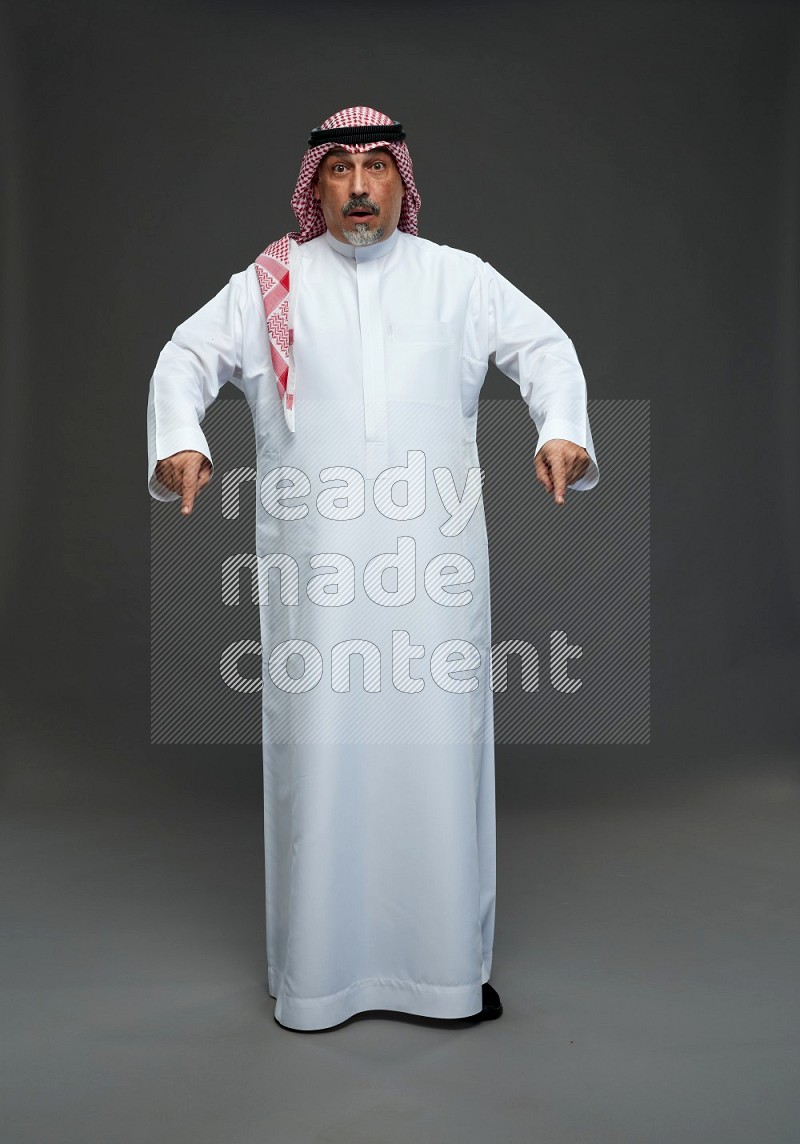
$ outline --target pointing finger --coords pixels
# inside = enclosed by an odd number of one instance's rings
[[[200,459],[190,458],[184,463],[182,471],[182,497],[181,514],[188,515],[192,511],[197,489],[197,478],[201,463]]]
[[[567,482],[566,469],[563,451],[559,450],[554,450],[549,459],[554,489],[554,499],[557,504],[563,504],[565,500]]]

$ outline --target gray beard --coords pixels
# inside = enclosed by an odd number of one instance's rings
[[[348,230],[343,228],[343,232],[347,241],[352,245],[357,246],[366,246],[374,244],[382,239],[384,231],[382,226],[379,226],[374,229],[370,229],[368,223],[355,223],[355,230]]]

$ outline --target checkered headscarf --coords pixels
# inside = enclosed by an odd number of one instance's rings
[[[388,149],[394,157],[405,187],[398,229],[417,235],[417,214],[422,203],[414,182],[411,158],[405,141],[377,140],[364,143],[344,143],[332,141],[308,147],[304,155],[291,204],[301,228],[299,232],[290,232],[271,244],[254,260],[264,305],[269,337],[271,359],[288,429],[295,432],[294,401],[294,374],[291,351],[293,332],[288,323],[290,239],[300,244],[324,234],[326,226],[320,204],[313,194],[313,181],[322,158],[331,149],[340,148],[352,153],[365,151],[381,147]],[[353,127],[395,126],[396,121],[370,107],[358,106],[339,111],[325,121],[319,130]]]

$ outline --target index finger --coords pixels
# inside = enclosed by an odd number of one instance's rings
[[[191,513],[197,491],[198,475],[202,461],[201,457],[196,459],[192,457],[185,462],[182,469],[182,477],[181,488],[182,496],[181,513],[187,515]]]
[[[559,504],[564,504],[567,485],[566,469],[563,452],[560,449],[549,458],[554,488],[554,501]]]

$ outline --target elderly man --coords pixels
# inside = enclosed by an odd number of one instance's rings
[[[495,800],[488,552],[476,434],[479,395],[490,359],[517,384],[539,433],[533,465],[537,479],[560,506],[568,489],[589,490],[600,479],[586,409],[586,384],[572,342],[551,317],[477,256],[417,237],[419,198],[402,126],[373,108],[355,107],[338,112],[311,133],[292,201],[301,229],[274,242],[177,330],[159,357],[149,390],[149,492],[190,512],[214,470],[200,420],[226,381],[243,390],[254,417],[257,455],[257,554],[260,593],[268,988],[279,1025],[300,1031],[332,1027],[365,1010],[391,1010],[447,1020],[497,1018],[503,1009],[490,981],[495,919]]]

